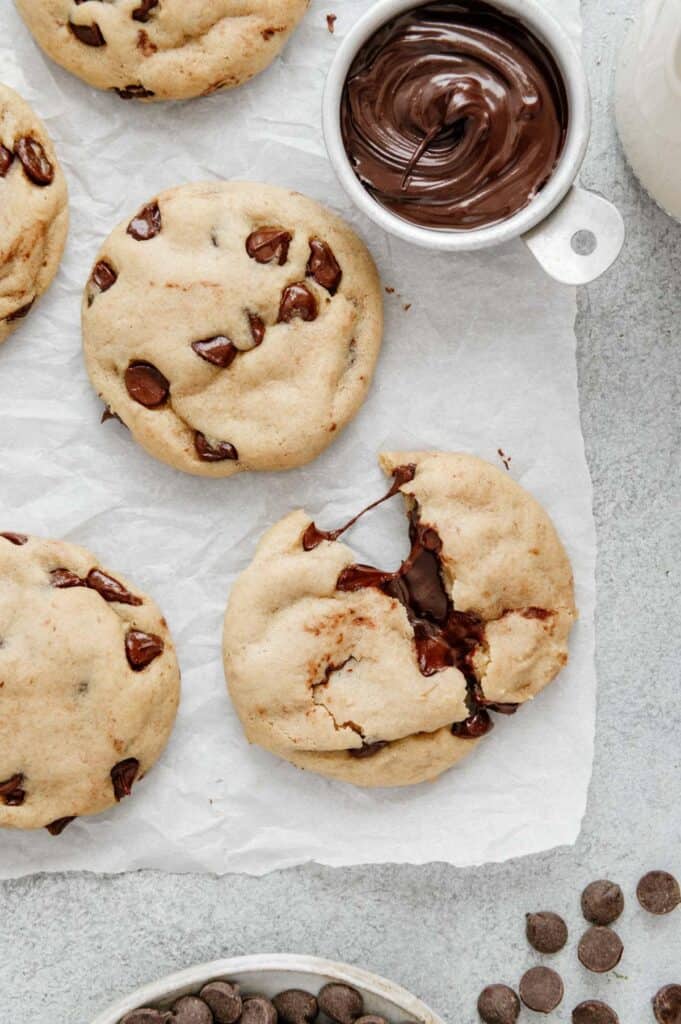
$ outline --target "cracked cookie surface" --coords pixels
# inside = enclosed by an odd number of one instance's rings
[[[382,298],[379,277],[367,249],[347,224],[319,204],[299,194],[273,186],[250,183],[205,183],[178,187],[154,198],[109,236],[96,260],[83,301],[83,335],[86,364],[92,383],[106,404],[130,429],[136,440],[151,454],[186,473],[218,477],[246,470],[277,470],[302,465],[321,453],[357,413],[369,389],[382,338]]]
[[[34,302],[46,291],[56,274],[65,244],[68,226],[68,200],[66,183],[46,128],[27,103],[9,87],[0,84],[0,344],[4,341],[29,313]]]
[[[56,835],[75,817],[100,812],[129,795],[133,787],[160,757],[172,730],[179,699],[179,671],[170,634],[157,605],[120,576],[102,568],[90,552],[70,544],[6,532],[0,534],[0,827],[27,829],[46,827]]]
[[[509,714],[544,688],[567,662],[569,630],[576,616],[570,563],[551,521],[539,504],[504,472],[466,453],[400,452],[381,456],[382,467],[395,478],[390,493],[402,492],[409,513],[411,553],[394,573],[359,565],[350,547],[338,540],[339,530],[324,534],[302,510],[289,515],[264,534],[251,564],[235,583],[225,617],[224,662],[229,691],[249,740],[305,769],[364,786],[398,786],[434,778],[468,754],[491,727],[494,712]]]
[[[97,88],[116,90],[123,99],[160,100],[186,99],[240,85],[266,68],[276,57],[307,10],[308,0],[181,0],[16,0],[17,7],[39,45],[59,65]]]

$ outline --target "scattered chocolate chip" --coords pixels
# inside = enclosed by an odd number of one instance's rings
[[[121,88],[114,88],[119,97],[125,100],[149,98],[154,96],[155,94],[152,90],[148,90],[142,84],[131,84]]]
[[[337,15],[330,13],[326,15],[327,26],[329,33],[333,34],[335,30],[335,24],[337,20]]]
[[[132,13],[132,18],[137,21],[145,23],[150,20],[152,10],[158,6],[159,0],[143,0],[140,4]]]
[[[291,322],[295,317],[307,322],[314,321],[318,314],[318,307],[316,298],[304,283],[296,283],[286,287],[283,292],[278,315],[278,322]]]
[[[166,377],[152,364],[145,362],[136,362],[129,365],[125,372],[124,379],[128,393],[133,400],[147,408],[156,408],[166,403],[170,390],[170,384]]]
[[[116,764],[111,770],[110,774],[113,786],[116,801],[119,802],[124,798],[131,795],[133,785],[138,773],[140,765],[138,760],[134,758],[128,758]]]
[[[318,998],[319,1008],[328,1016],[339,1024],[352,1024],[363,1014],[363,998],[360,992],[348,985],[333,982],[324,986],[319,993]]]
[[[106,41],[98,25],[95,22],[89,25],[81,24],[75,24],[69,20],[68,26],[73,35],[81,42],[85,45],[93,47],[101,47],[106,45]]]
[[[519,991],[521,1000],[527,1007],[538,1012],[547,1014],[553,1011],[561,1002],[564,992],[563,982],[560,976],[552,969],[542,966],[537,966],[527,971],[520,980]]]
[[[8,149],[4,145],[0,144],[0,178],[5,177],[14,159],[14,154]]]
[[[606,1004],[598,1000],[588,1000],[575,1007],[572,1013],[572,1024],[619,1024],[619,1019],[614,1010]]]
[[[264,227],[251,232],[246,241],[246,250],[250,258],[261,264],[266,264],[276,260],[281,267],[286,263],[292,236],[288,231],[275,227]]]
[[[19,139],[15,146],[15,152],[21,163],[27,177],[35,184],[42,187],[50,185],[54,178],[54,168],[47,156],[43,145],[32,137],[27,136]]]
[[[604,973],[613,969],[620,962],[623,952],[623,945],[618,935],[610,929],[602,926],[593,926],[581,937],[578,948],[578,956],[581,963],[589,970],[596,973]]]
[[[242,1001],[239,991],[239,986],[224,982],[218,981],[207,984],[199,993],[200,997],[209,1007],[214,1017],[215,1024],[236,1024],[242,1014]]]
[[[274,1006],[270,1000],[261,996],[246,997],[243,1001],[243,1007],[240,1024],[277,1024],[277,1012]]]
[[[135,596],[122,585],[119,581],[97,569],[91,569],[85,581],[85,585],[99,593],[106,601],[134,606],[139,606],[143,603],[141,599]]]
[[[653,1010],[657,1024],[681,1024],[681,984],[671,984],[660,989],[653,999]]]
[[[60,589],[65,589],[84,586],[86,585],[84,580],[76,574],[69,570],[64,568],[58,568],[50,572],[50,580],[53,587]]]
[[[127,660],[134,671],[140,671],[144,669],[163,653],[164,647],[164,642],[158,635],[148,634],[139,630],[131,630],[126,634],[125,645]]]
[[[147,1008],[141,1008],[128,1013],[119,1024],[167,1024],[173,1020],[173,1016],[170,1012]]]
[[[349,755],[355,758],[360,759],[369,758],[374,756],[387,746],[389,745],[388,741],[376,741],[372,743],[364,743],[360,748],[350,748],[348,751]]]
[[[23,805],[26,794],[23,788],[24,778],[23,774],[19,773],[1,782],[0,783],[0,799],[6,806],[15,807]]]
[[[218,441],[214,443],[209,442],[204,434],[197,431],[194,438],[195,449],[200,459],[207,462],[217,462],[230,460],[235,462],[239,458],[237,449],[231,443],[224,441]]]
[[[174,1024],[213,1024],[214,1019],[210,1009],[203,1000],[195,996],[185,996],[178,1000],[173,1007],[173,1013],[171,1019]]]
[[[6,317],[5,320],[8,323],[14,322],[25,318],[31,309],[36,299],[32,299],[32,300],[18,308]]]
[[[127,233],[137,240],[142,241],[150,240],[159,234],[162,228],[162,219],[160,209],[157,202],[155,201],[144,206],[128,225]]]
[[[116,283],[118,275],[108,262],[101,260],[95,264],[91,277],[92,283],[98,288],[100,292],[106,292]]]
[[[262,344],[265,336],[266,327],[262,318],[255,314],[249,313],[248,315],[251,332],[255,347],[257,347]]]
[[[76,818],[76,816],[68,816],[56,820],[46,826],[47,831],[53,836],[59,836]]]
[[[223,368],[229,367],[239,353],[239,349],[225,336],[219,335],[214,337],[192,343],[191,347],[196,354],[206,361],[218,367]]]
[[[454,723],[451,728],[452,735],[459,738],[470,739],[476,739],[483,736],[493,729],[493,724],[492,720],[487,710],[483,708],[479,708],[476,712],[462,722]]]
[[[342,278],[342,272],[331,248],[326,242],[318,238],[312,238],[310,242],[310,255],[306,270],[307,275],[313,277],[315,281],[332,295],[336,293]]]
[[[479,1016],[485,1024],[515,1024],[519,1016],[521,1007],[518,997],[511,987],[501,984],[493,984],[485,988],[480,994],[477,1005]]]
[[[319,1010],[317,999],[310,993],[300,989],[288,989],[275,996],[272,1001],[278,1015],[279,1020],[285,1024],[311,1024],[317,1017]]]
[[[552,912],[539,912],[526,915],[526,937],[531,946],[539,952],[545,954],[553,954],[563,949],[567,942],[568,936],[568,930],[565,921],[558,915]]]
[[[581,907],[584,918],[594,924],[605,926],[611,924],[619,918],[624,908],[624,896],[621,887],[607,879],[593,881],[584,890],[581,897]]]
[[[11,532],[2,532],[0,536],[17,546],[22,546],[26,544],[29,538],[25,535]]]
[[[681,891],[678,881],[668,872],[656,870],[648,873],[639,880],[636,892],[638,900],[643,909],[652,914],[663,915],[672,912],[681,902]]]

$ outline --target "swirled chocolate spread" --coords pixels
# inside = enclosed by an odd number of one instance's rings
[[[475,229],[502,221],[524,208],[550,179],[564,145],[568,119],[567,97],[560,72],[548,49],[520,22],[487,4],[473,0],[444,0],[419,6],[388,22],[363,45],[349,71],[342,98],[341,125],[344,144],[357,177],[377,201],[403,218],[422,226],[444,229]]]

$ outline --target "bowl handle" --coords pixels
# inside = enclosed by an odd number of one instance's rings
[[[625,239],[624,221],[618,209],[601,195],[573,185],[561,204],[542,222],[523,236],[523,240],[545,271],[559,282],[572,285],[583,285],[591,282],[608,270],[618,257]]]

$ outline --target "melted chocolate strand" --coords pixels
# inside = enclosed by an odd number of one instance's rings
[[[66,827],[76,820],[76,816],[68,816],[56,820],[46,826],[47,831],[53,836],[60,836]]]
[[[568,121],[568,107],[564,84],[552,56],[521,22],[478,0],[442,0],[419,6],[388,22],[362,46],[349,72],[342,99],[341,122],[345,147],[358,178],[377,201],[403,218],[430,228],[473,229],[503,221],[526,206],[552,175],[564,146]]]

